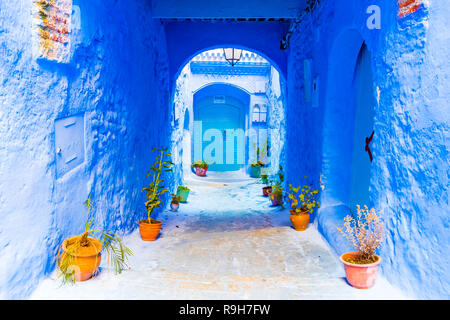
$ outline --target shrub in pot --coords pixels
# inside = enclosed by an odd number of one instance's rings
[[[283,202],[283,195],[284,191],[283,186],[284,178],[283,169],[281,165],[280,164],[276,179],[271,179],[270,182],[272,184],[272,188],[270,194],[269,192],[269,197],[272,202],[272,205],[277,206],[281,206],[282,209],[284,209]]]
[[[255,178],[260,178],[261,174],[261,168],[264,167],[264,163],[263,163],[259,161],[255,163],[253,163],[251,164],[250,169],[250,177]]]
[[[195,171],[196,175],[199,176],[203,177],[206,176],[207,168],[208,170],[209,166],[206,162],[199,160],[192,162],[192,167]]]
[[[128,257],[133,254],[130,249],[124,245],[121,238],[115,233],[106,230],[93,227],[93,218],[91,215],[91,200],[90,195],[84,204],[87,209],[87,218],[84,232],[82,234],[68,238],[59,247],[56,260],[59,271],[58,277],[62,277],[63,283],[88,280],[97,273],[101,260],[101,253],[102,249],[106,250],[108,254],[108,262],[111,261],[114,267],[115,273],[119,273],[127,267],[127,263]]]
[[[281,206],[284,210],[283,201],[283,189],[281,186],[277,185],[276,185],[272,187],[272,191],[269,196],[273,206]]]
[[[183,203],[187,202],[187,200],[190,190],[188,187],[184,186],[178,186],[177,191],[177,196],[181,198],[180,199],[179,202]]]
[[[347,280],[353,287],[361,289],[367,289],[371,287],[375,284],[378,266],[381,262],[381,258],[376,254],[376,250],[381,244],[383,233],[383,225],[374,208],[369,210],[366,205],[362,209],[358,204],[356,217],[349,215],[345,217],[344,230],[338,228],[339,232],[343,234],[356,250],[355,252],[348,252],[341,255],[340,260],[344,265]]]
[[[315,207],[320,208],[320,203],[315,199],[319,196],[319,191],[314,189],[307,185],[300,186],[295,188],[289,183],[289,190],[291,191],[288,195],[291,207],[290,212],[290,219],[291,223],[296,231],[302,231],[306,230],[310,220],[310,216],[313,212]]]
[[[262,188],[263,194],[267,198],[272,191],[272,185],[269,185],[269,181],[268,174],[261,174],[261,180],[265,185],[266,186]]]
[[[161,197],[164,193],[169,192],[164,185],[164,181],[162,177],[162,173],[172,171],[171,167],[173,163],[167,159],[172,154],[166,153],[168,149],[154,149],[151,151],[158,151],[159,153],[154,163],[147,173],[146,178],[152,176],[152,182],[144,187],[142,190],[146,192],[146,199],[145,206],[147,213],[147,219],[139,221],[139,230],[143,241],[155,241],[159,233],[160,233],[162,222],[154,219],[151,216],[155,208],[163,206],[163,203]]]
[[[172,199],[170,204],[171,210],[175,212],[178,211],[180,201],[180,197],[174,194],[172,194]]]

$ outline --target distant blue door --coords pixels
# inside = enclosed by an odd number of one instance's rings
[[[243,162],[245,150],[245,140],[240,141],[237,136],[230,135],[230,133],[238,133],[237,129],[244,130],[244,125],[245,117],[243,104],[237,99],[230,96],[212,96],[203,98],[194,105],[195,121],[201,121],[202,132],[201,135],[203,137],[202,150],[203,160],[210,164],[209,171],[236,171],[243,167]],[[213,148],[219,146],[222,148]],[[243,142],[243,145],[238,142]],[[215,141],[219,139],[222,141]]]

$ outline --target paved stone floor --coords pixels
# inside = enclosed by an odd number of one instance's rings
[[[123,239],[135,254],[130,260],[130,269],[117,276],[107,270],[105,253],[102,263],[102,271],[99,276],[86,282],[62,286],[55,273],[42,281],[30,299],[406,299],[404,295],[380,276],[375,286],[368,290],[354,289],[345,282],[343,267],[312,224],[305,232],[297,232],[290,225],[288,212],[270,206],[269,200],[261,195],[261,184],[249,179],[237,179],[221,180],[212,175],[207,179],[192,178],[185,183],[192,189],[187,203],[180,206],[179,212],[164,211],[160,217],[164,221],[161,235],[156,242],[145,242],[140,239],[138,230]]]

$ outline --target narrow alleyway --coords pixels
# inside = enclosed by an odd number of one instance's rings
[[[369,290],[354,289],[345,282],[342,266],[312,224],[305,232],[297,232],[290,226],[288,213],[270,205],[268,199],[261,195],[261,185],[254,180],[235,177],[225,180],[211,176],[203,180],[196,178],[186,181],[191,190],[187,204],[181,205],[178,213],[166,210],[162,214],[163,230],[156,242],[142,242],[137,230],[123,240],[135,252],[130,261],[130,269],[119,275],[108,272],[106,267],[107,255],[103,254],[102,271],[97,278],[74,285],[62,286],[55,273],[42,281],[31,297],[33,299],[405,299],[403,295],[380,276],[374,287]]]

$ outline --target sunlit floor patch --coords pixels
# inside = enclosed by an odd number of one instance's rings
[[[36,299],[405,299],[402,293],[392,287],[380,275],[375,286],[367,291],[351,288],[345,281],[343,268],[337,258],[312,225],[304,232],[296,232],[290,225],[288,212],[270,206],[269,200],[262,196],[261,185],[251,180],[236,181],[218,185],[204,184],[196,179],[186,183],[192,189],[187,203],[180,206],[179,212],[164,211],[159,217],[164,221],[161,235],[156,242],[145,242],[141,240],[138,230],[123,239],[135,254],[130,261],[131,268],[118,275],[108,272],[106,264],[106,254],[102,262],[102,272],[97,278],[73,285],[61,286],[55,274],[41,282],[31,298]]]

